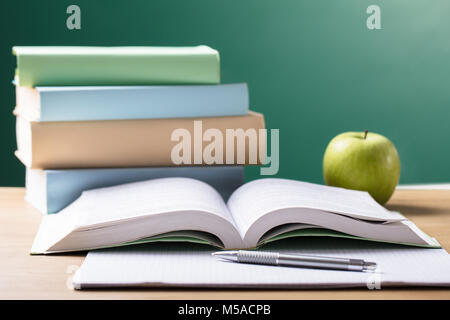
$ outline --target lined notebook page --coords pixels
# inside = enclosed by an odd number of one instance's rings
[[[323,238],[306,238],[304,239],[290,239],[264,246],[264,250],[270,250],[288,253],[307,254],[351,258],[360,258],[377,262],[379,266],[377,272],[371,273],[295,268],[245,264],[220,261],[210,255],[214,250],[207,246],[171,244],[151,244],[94,251],[89,252],[83,264],[74,277],[74,288],[105,287],[155,286],[174,287],[230,287],[317,288],[359,287],[410,286],[450,286],[450,257],[444,249],[427,249],[343,239]]]
[[[277,210],[288,208],[308,208],[337,213],[360,219],[376,221],[396,221],[404,219],[402,215],[396,212],[391,212],[380,205],[366,192],[350,190],[310,183],[286,179],[265,178],[253,181],[246,184],[235,191],[229,199],[227,204],[241,232],[244,234],[251,224],[266,213]]]

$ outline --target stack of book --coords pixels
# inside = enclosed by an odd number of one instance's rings
[[[188,47],[13,47],[13,53],[18,57],[15,81],[17,103],[14,112],[16,116],[17,156],[26,167],[26,199],[43,213],[56,213],[77,199],[85,190],[163,177],[185,177],[198,179],[212,185],[225,199],[238,187],[243,184],[243,165],[262,163],[249,155],[248,136],[244,140],[244,156],[237,154],[240,142],[234,135],[232,147],[224,143],[228,132],[254,130],[258,135],[264,127],[264,119],[261,114],[250,111],[247,84],[220,84],[220,61],[218,52],[206,46]],[[254,152],[265,151],[265,141],[258,144]],[[202,153],[208,149],[211,156],[206,158]],[[222,136],[224,141],[212,141]]]

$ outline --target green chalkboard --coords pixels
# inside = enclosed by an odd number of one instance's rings
[[[15,148],[15,123],[11,113],[15,99],[12,79],[16,62],[10,51],[13,45],[187,45],[206,44],[220,51],[222,67],[222,82],[248,82],[252,109],[264,113],[268,128],[280,128],[280,168],[278,176],[322,183],[322,155],[329,140],[339,132],[366,129],[386,135],[394,142],[399,151],[402,165],[401,183],[450,181],[450,123],[450,0],[191,0],[91,1],[21,1],[5,0],[0,2],[1,41],[0,46],[0,88],[1,106],[0,125],[1,135],[0,184],[19,186],[24,184],[24,168],[13,155]],[[81,30],[67,30],[66,25],[66,9],[72,3],[81,7]],[[366,25],[366,9],[373,3],[381,8],[381,30],[369,30]],[[247,179],[258,178],[259,170],[250,167],[247,171]]]

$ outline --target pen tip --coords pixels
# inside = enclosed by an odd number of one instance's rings
[[[373,262],[365,262],[364,265],[363,269],[366,271],[375,271],[377,268],[377,263]]]

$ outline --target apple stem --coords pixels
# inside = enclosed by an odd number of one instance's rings
[[[368,132],[368,130],[365,130],[364,133],[364,139],[366,139]]]

